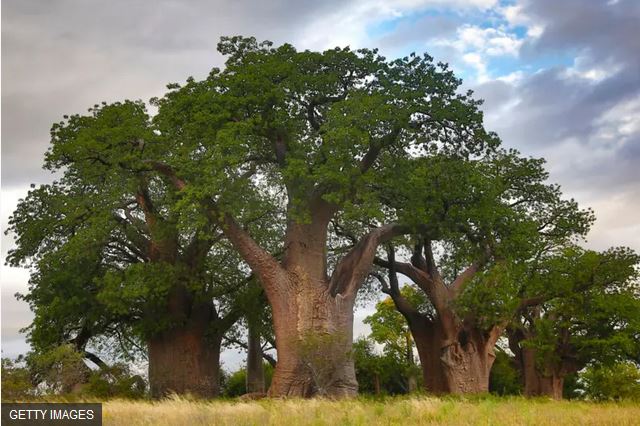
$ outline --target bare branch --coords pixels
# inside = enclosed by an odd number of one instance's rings
[[[340,261],[337,265],[330,279],[329,290],[330,294],[335,297],[338,293],[344,296],[354,296],[357,291],[362,284],[372,265],[378,245],[384,243],[397,236],[409,232],[409,228],[405,226],[396,224],[389,224],[374,229],[364,236],[359,241]]]

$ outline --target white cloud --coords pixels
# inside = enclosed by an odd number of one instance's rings
[[[478,53],[467,53],[462,56],[463,61],[468,64],[472,66],[476,70],[477,74],[477,79],[480,84],[488,80],[489,78],[486,67],[486,63]]]
[[[527,30],[527,36],[533,38],[537,38],[539,37],[543,34],[544,30],[544,25],[535,24],[530,26]]]
[[[503,81],[507,83],[513,84],[517,84],[518,83],[522,80],[524,76],[524,72],[522,70],[518,70],[502,76],[496,78],[496,80]]]
[[[516,35],[508,33],[499,28],[482,28],[478,26],[466,24],[459,28],[457,32],[457,39],[452,41],[450,40],[441,40],[440,44],[445,45],[449,45],[461,52],[471,52],[493,56],[517,56],[522,42]]]
[[[609,141],[613,144],[621,145],[627,143],[630,136],[640,134],[640,95],[636,97],[616,105],[598,118],[595,123],[598,127],[597,138]]]
[[[437,8],[458,11],[466,11],[472,9],[486,10],[496,5],[498,0],[396,0],[386,1],[382,0],[372,1],[361,0],[350,3],[345,3],[345,7],[334,11],[311,22],[302,32],[300,36],[300,44],[305,47],[322,49],[338,46],[363,46],[368,44],[367,27],[375,23],[397,18],[404,17],[428,8]]]
[[[476,25],[465,24],[458,28],[454,39],[439,38],[433,41],[434,45],[448,51],[448,56],[453,58],[453,62],[462,62],[462,65],[469,65],[475,72],[475,83],[483,83],[493,78],[490,74],[488,68],[489,60],[500,57],[518,57],[523,40],[518,38],[516,34],[509,33],[503,28],[483,28]]]
[[[588,81],[592,83],[597,83],[614,75],[621,70],[621,66],[610,61],[606,63],[595,63],[588,54],[576,56],[573,65],[565,70],[565,78],[580,78]]]
[[[500,13],[511,28],[518,27],[523,27],[527,28],[527,37],[532,38],[538,38],[544,31],[544,26],[540,23],[534,21],[532,17],[527,14],[522,3],[517,3],[515,4],[498,8],[498,12]]]

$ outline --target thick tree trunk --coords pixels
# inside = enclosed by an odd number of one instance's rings
[[[480,393],[488,392],[490,372],[495,358],[493,342],[488,342],[479,330],[468,331],[463,329],[459,331],[454,341],[441,342],[439,346],[441,351],[440,358],[449,393],[457,394]]]
[[[286,396],[309,397],[317,394],[332,397],[342,397],[355,396],[358,388],[353,360],[351,356],[353,325],[353,297],[344,298],[339,294],[333,297],[327,293],[327,283],[312,283],[305,278],[293,283],[289,296],[284,296],[288,301],[286,309],[273,309],[273,314],[278,356],[278,360],[269,392],[269,396]]]
[[[148,343],[149,361],[149,379],[151,396],[155,398],[164,397],[171,393],[192,395],[205,398],[217,396],[219,392],[219,362],[221,338],[215,338],[205,339],[203,327],[186,326],[173,328],[149,339]]]
[[[260,335],[255,325],[250,320],[248,324],[247,361],[247,381],[246,385],[247,393],[265,393],[265,379],[262,357],[262,351]]]
[[[488,392],[490,370],[495,359],[494,346],[503,328],[495,326],[488,332],[484,332],[476,327],[473,321],[466,321],[458,317],[452,308],[452,303],[462,293],[465,284],[477,272],[479,264],[475,263],[465,269],[449,286],[445,285],[435,265],[430,240],[423,245],[417,243],[410,263],[396,262],[393,249],[389,250],[387,260],[377,258],[375,263],[389,269],[389,286],[381,279],[385,292],[391,296],[397,309],[406,318],[417,346],[423,370],[424,384],[427,391],[435,393],[449,393],[460,394]],[[397,272],[404,274],[417,284],[425,293],[433,305],[436,313],[435,318],[422,314],[401,295],[398,284]]]
[[[426,318],[417,318],[409,322],[412,334],[418,351],[423,377],[423,386],[428,393],[440,394],[449,393],[446,379],[444,376],[440,358],[440,349],[437,343],[442,341],[440,330]]]
[[[333,397],[355,396],[358,390],[353,360],[351,356],[353,331],[353,310],[356,293],[370,270],[377,246],[403,231],[402,227],[392,224],[376,228],[363,237],[337,264],[330,279],[327,275],[327,226],[336,209],[316,194],[309,205],[310,221],[301,223],[291,219],[288,224],[284,244],[284,254],[282,262],[278,262],[274,257],[262,248],[228,215],[224,217],[223,231],[260,279],[272,309],[278,356],[278,360],[269,392],[269,396],[297,396],[306,397],[317,394]],[[291,211],[289,216],[294,217],[296,212]]]
[[[559,400],[563,398],[563,393],[564,375],[560,374],[552,368],[548,368],[546,373],[541,372],[536,363],[536,353],[534,348],[521,348],[522,375],[524,380],[524,392],[526,396],[547,396]]]
[[[489,376],[495,357],[493,349],[493,343],[477,330],[470,331],[462,329],[453,334],[454,338],[447,338],[441,323],[431,323],[424,318],[421,325],[415,323],[411,328],[417,347],[422,367],[425,389],[429,392],[437,394],[468,394],[488,392]]]

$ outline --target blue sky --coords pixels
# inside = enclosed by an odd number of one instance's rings
[[[252,35],[279,43],[290,42],[300,49],[323,49],[339,46],[379,48],[388,58],[426,51],[438,61],[447,62],[464,81],[464,89],[473,89],[484,101],[486,127],[498,132],[507,147],[515,147],[527,155],[547,158],[552,181],[560,183],[568,197],[575,197],[581,205],[593,207],[598,219],[586,245],[598,249],[624,244],[640,251],[640,94],[640,2],[636,0],[386,0],[270,1],[253,0],[221,1],[128,0],[98,1],[2,0],[2,194],[1,221],[3,229],[19,198],[25,195],[30,183],[47,183],[53,177],[41,169],[50,126],[64,114],[81,112],[98,101],[113,101],[128,98],[145,100],[162,93],[167,82],[182,81],[188,76],[205,77],[211,67],[224,65],[214,48],[221,35]],[[26,290],[28,271],[2,266],[2,343],[4,355],[14,355],[28,348],[18,329],[28,324],[31,316],[26,305],[15,300],[13,293]],[[356,335],[367,330],[361,321],[371,308],[356,312]],[[242,358],[232,351],[224,355],[228,367],[238,366]],[[11,236],[2,236],[2,258],[13,245]]]

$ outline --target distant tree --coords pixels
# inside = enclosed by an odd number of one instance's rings
[[[225,378],[223,385],[223,390],[222,394],[227,397],[236,397],[241,396],[247,393],[252,393],[247,386],[249,382],[246,368],[242,368],[230,374]],[[274,368],[267,362],[262,365],[264,373],[265,385],[268,388],[272,379]]]
[[[591,399],[603,401],[606,400],[622,400],[626,399],[640,401],[640,369],[635,363],[627,361],[604,366],[589,366],[580,376],[585,397]]]
[[[640,257],[629,248],[613,248],[603,252],[597,252],[576,247],[569,247],[542,261],[530,277],[526,287],[530,293],[548,294],[545,300],[538,304],[522,308],[515,324],[509,334],[511,347],[517,358],[524,377],[526,395],[546,395],[556,398],[562,398],[563,383],[566,375],[576,372],[591,364],[595,368],[632,360],[637,362],[640,349],[640,290],[638,283],[638,269]]]
[[[352,356],[354,360],[356,370],[356,374],[360,388],[360,393],[378,395],[388,395],[405,394],[409,392],[409,385],[407,375],[407,366],[405,360],[396,356],[392,353],[377,353],[374,348],[375,344],[370,338],[361,337],[354,342]]]
[[[26,358],[27,365],[30,373],[32,382],[42,393],[51,395],[60,394],[64,395],[79,390],[82,385],[86,383],[91,373],[90,370],[84,362],[82,354],[76,351],[72,345],[67,344],[53,348],[45,353],[38,353],[32,352]]]
[[[389,271],[389,284],[383,283],[383,291],[391,296],[397,308],[409,323],[420,356],[426,390],[437,393],[475,393],[488,391],[490,370],[495,359],[494,346],[519,308],[539,301],[536,297],[528,297],[521,286],[527,262],[552,248],[585,235],[594,219],[590,210],[580,210],[574,200],[563,200],[559,187],[545,183],[548,176],[540,159],[522,158],[516,151],[495,151],[467,162],[447,155],[429,160],[410,159],[398,164],[396,174],[403,174],[410,185],[387,189],[387,204],[401,220],[409,220],[427,224],[398,246],[410,252],[410,260],[406,262],[396,260],[396,248],[389,245],[387,258],[377,257],[375,263]],[[398,288],[398,273],[409,277],[427,298],[431,308],[423,311],[416,310],[403,296]]]
[[[128,364],[118,363],[107,367],[98,369],[92,371],[82,393],[99,398],[112,398],[116,397],[132,399],[144,397],[147,393],[147,384],[141,376],[131,373]]]
[[[506,353],[504,350],[499,349],[495,351],[496,357],[491,370],[489,378],[489,392],[500,395],[519,395],[523,393],[523,387],[518,368],[514,365],[515,361],[513,357]]]
[[[401,368],[395,372],[401,374],[406,380],[408,392],[416,391],[420,369],[416,364],[413,351],[415,346],[411,332],[404,317],[397,310],[391,297],[376,303],[376,312],[364,319],[364,323],[371,327],[370,338],[377,343],[383,345],[384,355],[396,359]],[[411,286],[405,286],[400,290],[401,296],[417,309],[425,304],[424,296],[417,290]]]

